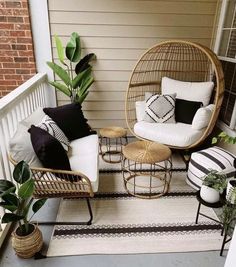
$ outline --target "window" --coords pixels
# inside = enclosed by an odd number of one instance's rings
[[[223,102],[220,114],[220,119],[226,126],[232,130],[236,130],[236,93],[236,0],[223,0],[221,13],[219,21],[219,26],[218,35],[216,41],[215,51],[218,55],[222,63],[224,73],[225,77],[225,93]]]

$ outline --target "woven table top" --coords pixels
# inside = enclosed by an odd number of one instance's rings
[[[127,133],[126,129],[125,129],[121,127],[112,126],[110,127],[103,128],[100,130],[100,134],[102,137],[113,138],[125,137],[127,134]]]
[[[135,162],[152,164],[156,163],[161,162],[170,158],[171,156],[171,150],[166,146],[162,144],[156,143],[158,142],[142,141],[137,141],[129,144],[124,147],[123,148],[123,154],[127,159],[135,161]]]

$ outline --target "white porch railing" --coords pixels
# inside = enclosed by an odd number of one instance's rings
[[[10,139],[14,134],[17,128],[18,122],[19,122],[27,117],[35,110],[39,107],[53,106],[55,102],[55,99],[52,99],[51,89],[47,82],[47,75],[39,73],[10,93],[6,96],[0,99],[0,179],[12,180],[12,167],[9,162],[8,157],[8,144]],[[1,233],[3,236],[3,230],[0,234],[0,246],[1,244]],[[5,212],[1,209],[0,212],[0,216]]]

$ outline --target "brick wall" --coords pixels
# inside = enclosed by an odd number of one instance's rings
[[[29,15],[28,5],[28,1],[26,0],[11,1],[11,0],[6,1],[0,0],[0,98],[16,88],[30,78],[36,73],[34,54],[33,50],[31,29]]]

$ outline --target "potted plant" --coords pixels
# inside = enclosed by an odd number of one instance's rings
[[[200,192],[200,195],[203,200],[209,203],[215,203],[219,201],[220,199],[220,194],[222,194],[226,187],[227,186],[226,175],[223,174],[218,172],[215,170],[210,170],[210,171],[204,178]]]
[[[31,220],[34,214],[43,206],[47,199],[42,199],[35,201],[32,196],[34,191],[34,181],[31,176],[31,172],[27,163],[22,161],[16,165],[14,169],[13,174],[14,183],[10,181],[1,179],[0,182],[0,196],[1,200],[0,204],[6,211],[2,218],[2,223],[18,222],[18,226],[15,230],[12,235],[12,245],[15,250],[17,255],[23,258],[29,258],[33,256],[37,252],[39,252],[42,247],[43,243],[42,233],[37,226],[31,223]],[[30,207],[32,210],[32,214],[29,219],[29,215]]]
[[[88,54],[81,59],[81,48],[80,39],[79,35],[74,31],[71,35],[70,40],[67,44],[65,50],[65,55],[64,54],[64,49],[61,41],[59,37],[55,36],[56,47],[59,60],[62,65],[62,67],[54,62],[47,62],[47,64],[62,81],[63,82],[53,81],[48,82],[57,89],[66,95],[71,98],[71,102],[76,102],[82,103],[88,94],[88,90],[94,81],[92,74],[92,66],[88,63],[95,58],[95,54],[93,53]],[[65,60],[65,56],[69,61],[69,65]]]

